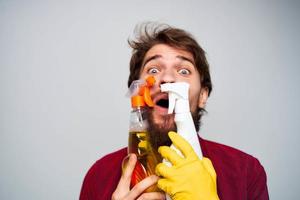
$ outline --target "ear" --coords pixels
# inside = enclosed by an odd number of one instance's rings
[[[206,103],[208,99],[208,88],[204,87],[206,88],[201,88],[200,93],[198,105],[199,108],[205,108]]]

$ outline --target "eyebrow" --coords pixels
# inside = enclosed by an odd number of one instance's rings
[[[149,62],[152,60],[154,60],[158,58],[161,58],[163,56],[159,55],[155,55],[153,56],[152,56],[146,59],[143,65],[142,64],[143,67]]]
[[[162,57],[162,55],[156,55],[152,56],[148,58],[147,58],[142,66],[144,67],[147,63],[151,61]],[[183,61],[187,61],[194,65],[195,65],[194,61],[184,56],[182,56],[179,55],[175,57],[178,58]]]
[[[178,58],[184,61],[188,61],[189,62],[195,66],[195,65],[194,61],[189,58],[188,58],[184,56],[176,56],[176,58]]]

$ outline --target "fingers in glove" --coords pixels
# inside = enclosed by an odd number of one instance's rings
[[[170,180],[166,179],[159,179],[158,183],[157,184],[158,188],[159,188],[168,194],[172,196],[173,192],[172,191],[172,184]]]
[[[216,173],[215,171],[212,163],[211,160],[205,157],[203,157],[202,161],[203,165],[205,168],[209,173],[213,179],[214,180],[216,180]]]
[[[177,165],[183,161],[183,158],[174,150],[169,147],[165,146],[160,146],[162,147],[159,147],[158,151],[162,156],[164,158],[171,162],[173,166],[176,165]]]
[[[168,135],[176,148],[180,150],[184,156],[185,157],[191,157],[189,158],[197,157],[197,156],[192,147],[184,138],[175,132],[171,131],[168,134]]]
[[[163,163],[161,163],[157,165],[155,171],[158,176],[161,176],[165,178],[172,178],[172,177],[174,173],[174,169],[171,167],[170,167]]]

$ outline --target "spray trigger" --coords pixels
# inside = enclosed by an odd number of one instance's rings
[[[189,84],[184,82],[177,82],[175,83],[166,83],[161,85],[161,91],[164,92],[168,92],[169,102],[168,114],[172,114],[175,109],[175,113],[189,112],[188,96]],[[184,104],[180,103],[183,99],[185,103]],[[175,106],[178,102],[180,105]],[[177,100],[182,100],[180,101]]]
[[[131,102],[133,107],[139,106],[143,106],[148,105],[146,106],[153,107],[154,105],[154,103],[151,97],[150,93],[150,89],[153,85],[154,86],[156,80],[155,79],[153,76],[149,76],[144,80],[134,80],[131,84],[127,93],[126,96],[131,98]]]
[[[175,107],[176,99],[179,98],[177,94],[175,93],[169,93],[168,97],[169,99],[169,101],[168,114],[172,114],[174,111]]]

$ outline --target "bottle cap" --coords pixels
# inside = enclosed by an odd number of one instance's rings
[[[143,96],[135,95],[137,96],[132,96],[131,99],[131,103],[132,107],[143,107],[145,106],[145,102]]]

